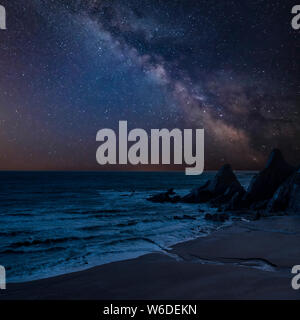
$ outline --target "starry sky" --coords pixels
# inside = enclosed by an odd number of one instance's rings
[[[227,1],[207,0],[65,0],[0,0],[7,12],[7,31],[0,30],[0,170],[95,170],[104,169],[96,163],[96,134],[99,129],[108,128],[117,129],[119,120],[127,120],[130,128],[170,128],[205,128],[205,169],[217,169],[223,164],[229,162],[237,170],[260,169],[271,149],[278,146],[292,164],[300,164],[300,76],[300,32],[291,28],[291,10],[296,1],[276,0]]]

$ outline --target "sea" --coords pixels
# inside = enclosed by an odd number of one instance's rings
[[[188,176],[181,172],[0,172],[0,264],[6,268],[7,282],[23,282],[83,270],[94,266],[137,257],[150,252],[164,252],[176,243],[207,235],[223,225],[205,220],[205,212],[211,212],[215,210],[206,204],[162,203],[153,203],[146,200],[150,196],[172,188],[180,195],[186,194],[192,189],[203,184],[206,180],[214,178],[215,172],[206,172],[198,176]],[[254,172],[235,172],[241,184],[246,188]]]

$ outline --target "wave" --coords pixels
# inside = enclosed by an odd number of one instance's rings
[[[58,238],[50,239],[46,239],[42,240],[38,239],[30,241],[24,241],[12,243],[10,246],[12,248],[27,247],[36,245],[53,244],[58,243],[62,243],[70,241],[90,240],[98,238],[101,238],[101,236],[94,236],[80,237],[72,236],[70,237]]]
[[[92,231],[103,230],[104,227],[103,226],[99,226],[95,225],[97,226],[88,226],[79,228],[78,230],[87,231]]]
[[[85,231],[93,231],[102,230],[106,228],[105,226],[101,225],[91,225],[93,226],[89,226],[78,228],[78,230]],[[124,227],[133,226],[139,223],[138,221],[132,220],[134,221],[129,221],[124,223],[120,223],[115,225],[117,227]]]
[[[128,212],[128,210],[118,209],[101,209],[93,210],[79,211],[73,210],[69,209],[71,210],[65,210],[64,213],[69,214],[91,214],[108,213],[115,213]]]
[[[196,217],[188,215],[184,214],[186,215],[180,216],[174,216],[173,219],[176,220],[196,220]]]
[[[51,252],[55,252],[65,250],[67,249],[64,247],[50,247],[52,248],[37,250],[29,250],[31,251],[23,250],[15,250],[9,249],[1,251],[0,250],[0,255],[3,254],[27,254],[34,253],[34,254],[38,253]]]
[[[23,231],[19,230],[21,231],[14,231],[0,232],[0,236],[8,237],[12,237],[22,235],[30,235],[38,233],[37,231]]]
[[[33,213],[8,213],[10,214],[5,214],[5,216],[20,217],[24,217],[24,216],[26,217],[36,215]]]
[[[138,224],[138,222],[136,221],[130,221],[126,223],[122,223],[115,225],[118,227],[123,227],[132,226]]]
[[[111,241],[105,244],[108,245],[114,245],[116,244],[129,242],[142,241],[147,242],[153,244],[163,250],[167,250],[159,244],[152,240],[148,238],[142,237],[130,237],[132,238],[128,238],[116,240]]]
[[[141,220],[141,222],[146,223],[150,223],[162,221],[160,219],[154,218],[152,219],[145,219]]]

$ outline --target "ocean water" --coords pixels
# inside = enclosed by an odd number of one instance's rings
[[[206,205],[186,204],[167,204],[152,203],[145,200],[149,195],[164,191],[172,187],[178,194],[182,195],[211,178],[215,173],[207,172],[199,176],[187,176],[183,173],[105,172],[0,172],[0,264],[6,267],[8,282],[28,281],[85,269],[93,266],[134,257],[154,251],[163,251],[173,244],[193,238],[206,235],[220,226],[220,224],[206,221],[203,213],[198,212],[200,207],[207,212],[213,210]],[[237,172],[238,179],[246,187],[253,173],[249,172]]]

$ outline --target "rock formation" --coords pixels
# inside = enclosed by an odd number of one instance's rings
[[[148,201],[161,203],[166,202],[170,202],[174,203],[179,201],[181,197],[175,194],[173,187],[166,192],[160,193],[152,196],[146,199],[148,200]]]
[[[257,202],[267,200],[271,198],[277,189],[295,170],[295,168],[286,163],[279,149],[274,149],[271,153],[268,161],[264,169],[255,176],[253,178],[244,197],[244,201],[251,204]]]
[[[188,194],[181,199],[182,202],[189,203],[201,203],[206,202],[210,200],[212,196],[211,192],[208,189],[208,187],[210,183],[210,180],[209,180],[206,182],[201,186],[197,188],[195,188]]]
[[[268,201],[271,199],[278,188],[283,183],[295,172],[295,168],[286,163],[279,149],[274,149],[271,153],[265,168],[252,178],[252,180],[244,196],[242,198],[240,194],[232,198],[223,208],[225,211],[234,210],[249,209],[258,210],[262,210],[266,209],[268,205]]]
[[[271,153],[264,169],[254,176],[246,192],[236,177],[230,165],[226,164],[219,170],[213,179],[206,182],[201,186],[192,190],[189,194],[181,198],[171,188],[166,192],[152,196],[146,200],[154,202],[169,202],[174,203],[178,202],[193,203],[203,203],[208,202],[213,207],[217,207],[219,211],[231,211],[238,216],[246,216],[248,220],[258,219],[262,216],[267,216],[273,213],[282,214],[289,213],[300,214],[300,167],[297,169],[286,163],[281,153],[278,149],[274,149]],[[228,215],[224,213],[215,214],[206,214],[205,219],[209,220],[222,222],[228,219]],[[204,212],[200,208],[198,212]]]
[[[200,203],[207,202],[213,200],[217,201],[213,204],[218,205],[227,201],[229,201],[232,196],[237,193],[244,192],[243,188],[240,184],[232,170],[230,165],[227,164],[222,167],[211,181],[210,180],[200,187],[192,190],[188,195],[184,196],[181,200],[182,202],[191,203]]]
[[[300,214],[300,169],[298,169],[294,174],[287,179],[277,190],[271,200],[269,201],[267,209],[268,212],[275,212],[286,211],[292,213],[294,212]]]

